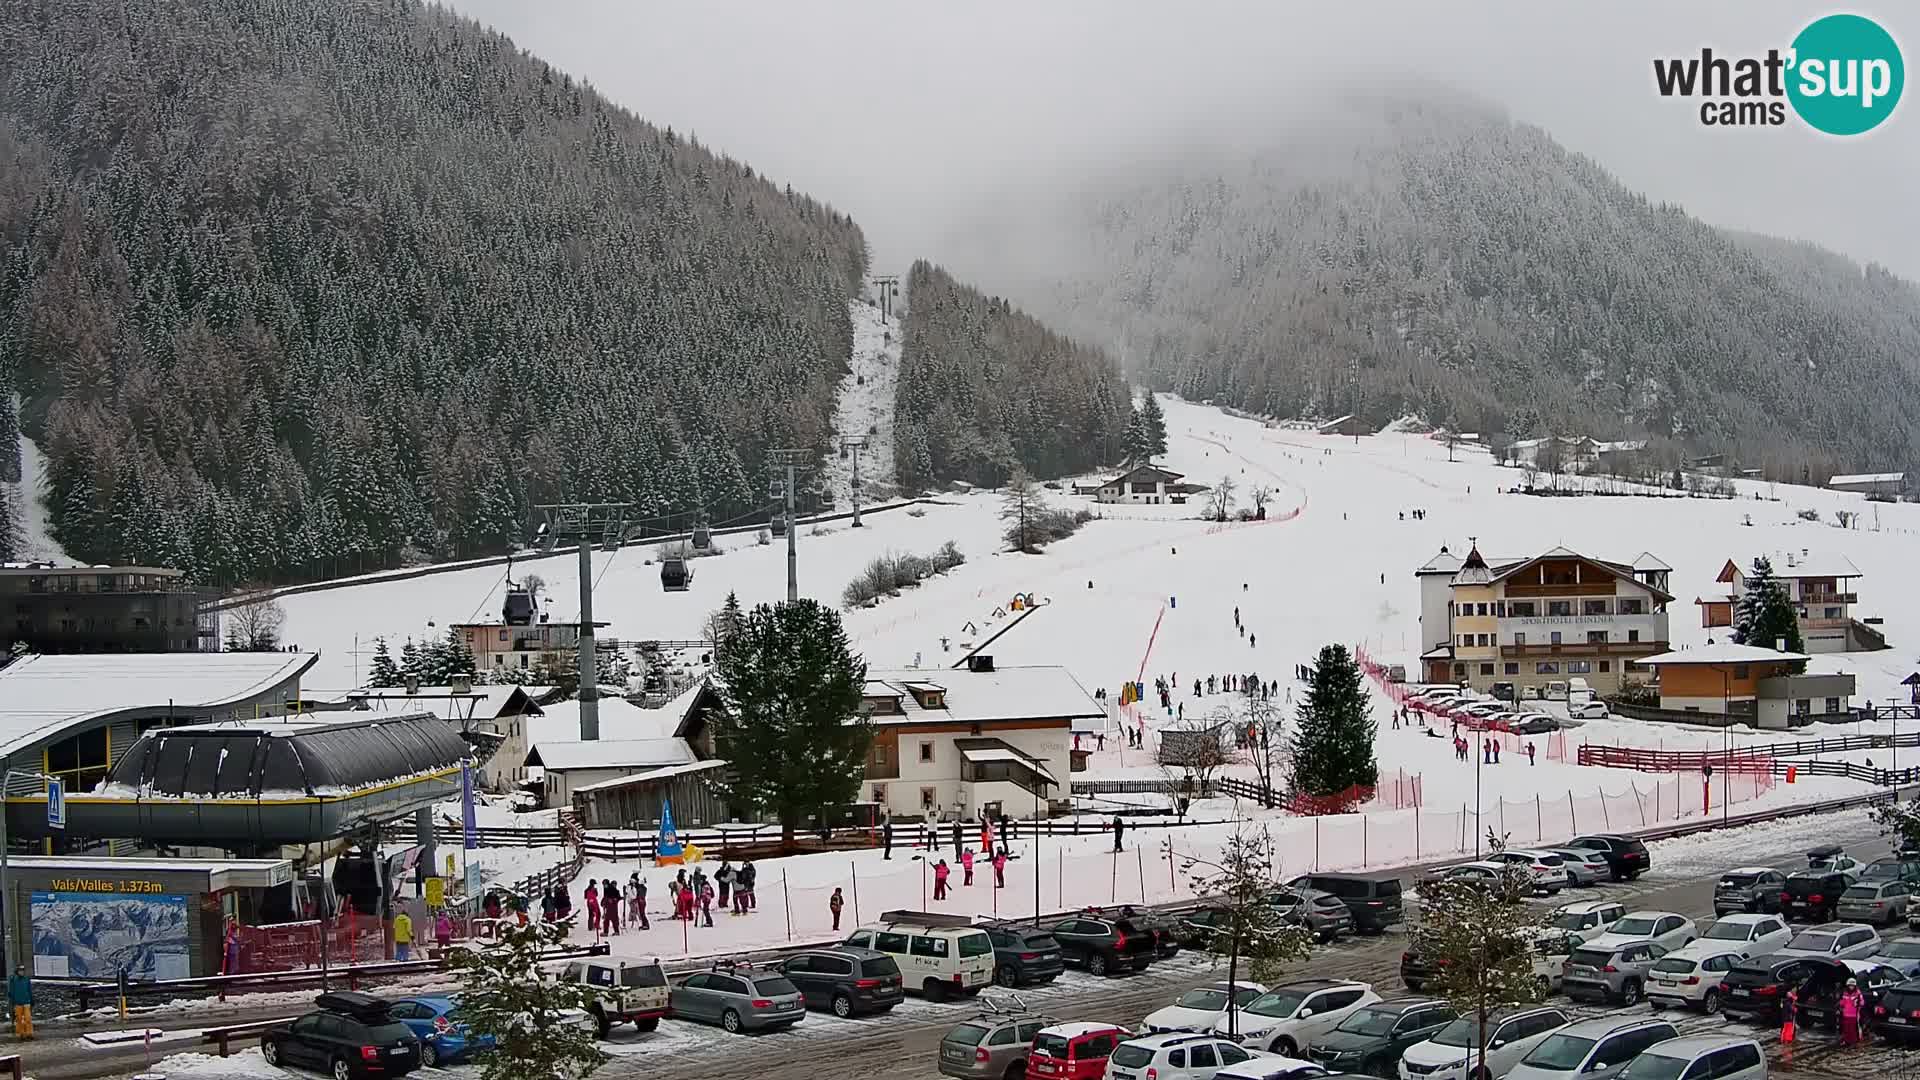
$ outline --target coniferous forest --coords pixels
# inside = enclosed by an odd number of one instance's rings
[[[1001,298],[986,296],[924,260],[914,263],[907,281],[908,298],[895,411],[896,468],[903,486],[911,488],[951,479],[992,486],[1002,485],[1018,464],[1037,476],[1052,477],[1084,471],[1122,456],[1122,437],[1131,414],[1131,398],[1112,361],[1102,352],[1067,339]]]
[[[825,446],[852,336],[846,302],[865,272],[865,239],[850,218],[630,113],[474,23],[404,0],[0,0],[6,59],[0,72],[0,385],[18,387],[21,425],[46,452],[53,531],[78,559],[183,565],[213,584],[309,577],[389,564],[408,549],[437,557],[498,548],[522,536],[532,503],[562,500],[631,500],[662,514],[712,504],[716,517],[764,504],[767,446]],[[0,392],[0,480],[17,475],[11,401]]]

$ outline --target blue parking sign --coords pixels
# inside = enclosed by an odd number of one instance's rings
[[[56,779],[49,779],[47,785],[47,811],[49,828],[64,829],[66,824],[65,815],[63,782]]]

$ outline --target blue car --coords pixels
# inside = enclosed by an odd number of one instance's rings
[[[495,1037],[489,1034],[474,1036],[464,1022],[455,1021],[448,1015],[458,1006],[455,998],[433,996],[397,1000],[389,1007],[388,1015],[406,1026],[418,1039],[421,1049],[421,1065],[428,1067],[461,1061],[474,1052],[491,1048]]]

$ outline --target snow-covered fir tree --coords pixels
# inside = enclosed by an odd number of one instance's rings
[[[395,663],[385,636],[376,639],[375,647],[370,667],[367,686],[378,688],[390,688],[402,685],[403,679],[400,667]]]
[[[1293,737],[1290,782],[1295,793],[1315,797],[1336,796],[1357,787],[1372,788],[1377,782],[1378,772],[1374,746],[1377,726],[1370,716],[1361,670],[1345,646],[1335,643],[1323,647],[1311,669],[1308,687],[1299,709]]]
[[[1733,640],[1737,643],[1772,649],[1784,642],[1785,652],[1804,652],[1804,642],[1798,626],[1797,615],[1784,582],[1775,577],[1769,559],[1757,556],[1745,581],[1746,589],[1737,602],[1731,629]]]

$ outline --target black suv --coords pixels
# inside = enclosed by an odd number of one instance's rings
[[[1422,999],[1383,1000],[1351,1013],[1335,1029],[1312,1039],[1304,1057],[1329,1070],[1344,1069],[1373,1075],[1390,1076],[1406,1049],[1429,1038],[1457,1017],[1457,1009],[1443,1001]]]
[[[1130,904],[1111,907],[1086,909],[1086,914],[1099,918],[1125,920],[1139,927],[1153,939],[1155,959],[1166,959],[1177,955],[1181,948],[1181,929],[1178,920],[1148,908],[1136,908]]]
[[[344,1080],[348,1077],[399,1077],[417,1069],[422,1064],[419,1043],[407,1026],[389,1015],[389,1001],[365,993],[347,991],[323,993],[314,1000],[319,1009],[262,1033],[262,1054],[269,1065],[305,1068]]]
[[[1644,842],[1634,837],[1615,834],[1591,834],[1578,837],[1561,846],[1565,848],[1590,849],[1602,852],[1610,869],[1613,881],[1632,880],[1650,868],[1650,855]]]
[[[1020,987],[1050,984],[1064,971],[1061,947],[1049,931],[1033,925],[1008,923],[982,926],[992,943],[995,957],[995,983],[1005,987]]]
[[[1802,870],[1788,875],[1780,893],[1779,913],[1790,919],[1805,919],[1817,923],[1834,921],[1836,906],[1842,895],[1854,882],[1853,874],[1828,870]]]
[[[1400,976],[1404,985],[1413,992],[1419,993],[1435,975],[1435,966],[1422,953],[1418,943],[1410,943],[1401,955],[1400,966]]]
[[[1403,919],[1402,882],[1397,878],[1339,874],[1314,874],[1297,877],[1288,883],[1291,888],[1309,888],[1333,895],[1345,904],[1353,916],[1354,929],[1367,933],[1380,933]]]
[[[1907,1048],[1920,1044],[1920,979],[1899,984],[1886,990],[1875,1013],[1875,1027],[1879,1034],[1889,1042]]]
[[[1116,974],[1146,970],[1155,958],[1156,946],[1152,935],[1129,919],[1113,918],[1097,915],[1083,915],[1057,923],[1050,931],[1061,947],[1063,959],[1096,975]]]
[[[903,978],[895,960],[887,954],[864,948],[841,946],[803,952],[788,959],[781,965],[781,971],[800,993],[807,1008],[828,1010],[841,1018],[887,1012],[904,1000]]]

